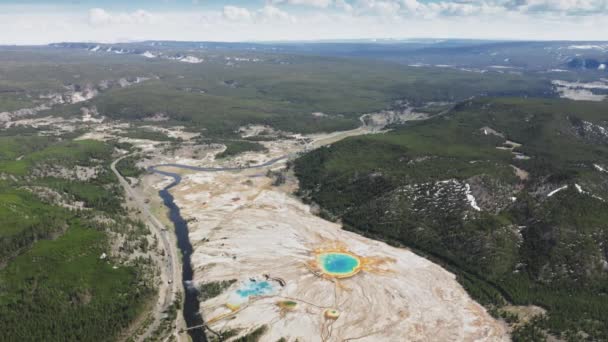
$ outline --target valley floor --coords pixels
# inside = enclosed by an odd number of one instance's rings
[[[509,340],[507,328],[489,315],[483,307],[471,299],[452,274],[435,264],[405,249],[397,248],[342,230],[340,225],[318,217],[310,207],[291,195],[297,188],[297,180],[286,170],[286,161],[265,168],[219,172],[195,172],[178,168],[164,168],[183,175],[182,181],[172,192],[184,218],[189,222],[190,239],[194,249],[192,260],[195,276],[193,285],[204,288],[210,284],[228,284],[224,291],[202,299],[201,312],[213,331],[229,336],[243,336],[253,332],[263,333],[261,341],[293,340],[316,341],[394,341],[398,340],[487,341]],[[206,156],[196,159],[180,158],[179,150],[173,157],[159,156],[149,163],[180,163],[201,166],[253,165],[339,140],[343,136],[365,133],[364,129],[349,132],[265,142],[268,152],[249,152],[228,160],[215,160],[212,156],[219,151],[209,150]],[[323,273],[315,264],[317,255],[325,251],[350,252],[361,260],[361,271],[351,277],[339,279]],[[147,175],[143,181],[143,185],[162,189],[169,180],[156,175]],[[278,173],[285,177],[285,182],[275,182]]]

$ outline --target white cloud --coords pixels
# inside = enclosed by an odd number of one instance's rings
[[[508,13],[517,14],[533,14],[537,16],[569,15],[590,16],[601,14],[608,14],[608,0],[444,0],[433,2],[424,2],[417,0],[354,0],[350,3],[355,11],[361,15],[378,14],[385,14],[391,16],[420,16],[427,17],[450,16],[504,15]],[[335,7],[342,8],[336,0]],[[345,3],[345,0],[338,0]]]
[[[241,23],[254,21],[257,22],[294,22],[297,20],[293,16],[275,6],[267,5],[262,8],[253,12],[243,7],[229,6],[224,6],[223,11],[223,17],[229,21],[234,22],[239,22]]]
[[[129,13],[112,13],[100,8],[94,8],[89,11],[89,23],[94,26],[115,25],[145,24],[153,23],[158,17],[142,9]]]
[[[240,7],[232,6],[224,6],[223,11],[223,17],[231,21],[247,21],[252,19],[252,15],[250,11],[248,9]]]
[[[330,0],[271,0],[271,4],[276,4],[274,5],[283,4],[298,5],[303,6],[307,6],[321,8],[326,8],[332,5],[334,1]]]
[[[420,10],[425,7],[425,6],[416,0],[403,0],[402,2],[404,9],[410,12],[415,12]]]
[[[432,14],[438,15],[453,16],[466,16],[482,14],[491,7],[491,6],[483,2],[478,3],[456,2],[440,2],[438,3],[431,3],[427,6],[430,11],[432,11]]]
[[[268,3],[260,8],[228,6],[218,9],[207,9],[203,3],[189,10],[116,12],[98,8],[88,10],[66,9],[60,10],[47,7],[0,5],[0,44],[42,44],[60,41],[88,41],[111,42],[155,39],[162,40],[203,40],[226,41],[261,40],[299,40],[365,38],[411,38],[416,37],[447,38],[525,39],[602,40],[607,38],[605,26],[608,21],[608,10],[604,10],[607,0],[465,0],[454,1],[442,0],[430,3],[419,0],[333,0],[328,8],[314,7],[304,8]],[[542,12],[538,9],[544,6],[548,12]],[[591,8],[600,9],[592,13]]]
[[[398,16],[401,9],[400,2],[395,0],[358,0],[355,4],[355,10],[357,14],[362,16],[369,15],[377,15],[389,17],[393,17]]]
[[[580,15],[591,14],[608,11],[608,0],[510,0],[504,5],[508,8],[519,11],[543,13],[555,12],[567,14]]]
[[[353,6],[346,1],[344,0],[335,0],[335,3],[334,3],[336,7],[343,10],[347,12],[352,12],[353,10]]]
[[[270,5],[267,5],[258,11],[258,18],[264,21],[285,21],[294,22],[297,20],[292,16],[286,12],[274,6]]]

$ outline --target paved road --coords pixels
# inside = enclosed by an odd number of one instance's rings
[[[164,251],[164,257],[161,257],[161,282],[158,299],[155,309],[153,322],[147,328],[145,332],[139,339],[143,340],[151,335],[159,326],[163,318],[163,314],[175,300],[179,290],[176,284],[181,284],[181,277],[179,269],[177,266],[177,249],[168,237],[168,232],[164,224],[157,219],[152,213],[140,194],[135,191],[116,169],[117,163],[134,154],[130,154],[121,157],[114,161],[111,165],[112,170],[119,180],[128,196],[135,201],[150,230],[161,242],[161,247]]]

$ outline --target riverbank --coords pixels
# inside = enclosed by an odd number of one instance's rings
[[[188,224],[181,216],[179,207],[175,204],[174,199],[170,192],[173,187],[178,186],[182,178],[177,174],[173,174],[163,173],[164,176],[172,177],[174,181],[158,192],[163,201],[164,205],[169,209],[168,215],[173,225],[178,247],[181,252],[181,281],[183,288],[183,303],[182,307],[183,317],[188,328],[198,326],[201,328],[196,328],[188,329],[188,334],[193,342],[206,342],[206,336],[202,328],[203,318],[199,311],[199,303],[196,288],[192,287],[193,272],[191,262],[192,247],[188,235]]]

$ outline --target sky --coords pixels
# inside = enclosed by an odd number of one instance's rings
[[[608,40],[608,0],[102,0],[0,0],[0,44],[43,44],[69,41],[110,43],[149,40],[213,41],[261,41],[300,40],[446,38],[541,40]]]

